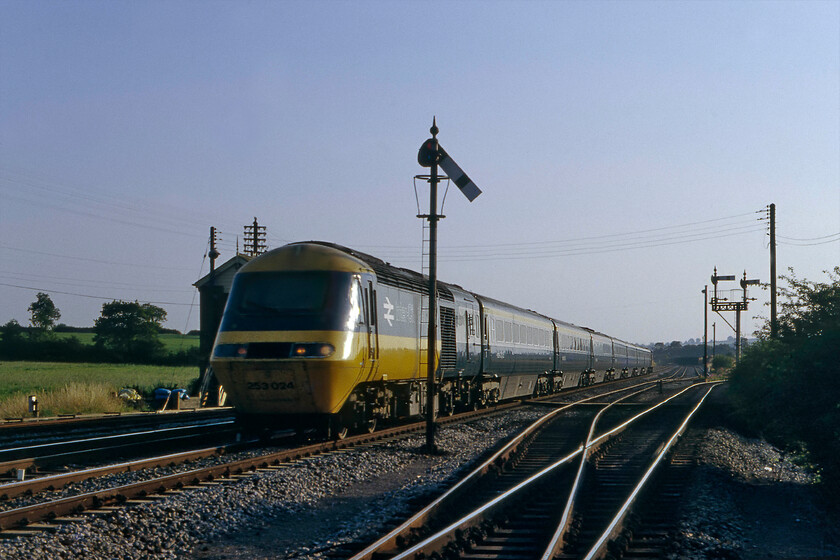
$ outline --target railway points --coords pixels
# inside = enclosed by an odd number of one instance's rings
[[[604,453],[596,447],[599,443],[613,446],[618,439],[616,434],[630,427],[634,421],[657,409],[691,388],[683,389],[675,395],[658,395],[657,382],[650,382],[646,387],[611,391],[619,397],[597,411],[589,407],[562,423],[560,412],[576,406],[570,404],[541,419],[502,450],[468,475],[434,503],[418,512],[389,533],[354,555],[352,559],[433,557],[462,558],[551,558],[560,553],[563,540],[571,532],[576,542],[581,533],[579,511],[573,521],[572,510],[587,460],[581,460],[579,469],[568,468],[576,458],[601,454],[597,459],[602,462]],[[612,408],[617,414],[607,425],[600,436],[593,435],[597,420],[616,403],[644,396],[659,396],[658,404],[644,406],[645,411]],[[605,494],[614,500],[622,496],[615,483],[598,486],[598,498],[577,499],[587,505],[598,502],[602,507]],[[647,418],[644,422],[660,431],[663,424],[660,417],[653,421]],[[612,426],[622,416],[634,417]],[[669,413],[678,409],[672,406],[661,408]],[[632,444],[638,457],[639,441]],[[620,478],[630,480],[625,471]],[[673,381],[685,387],[686,381]],[[657,441],[649,439],[648,447]]]

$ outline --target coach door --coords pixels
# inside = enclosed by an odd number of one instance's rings
[[[463,375],[470,376],[474,375],[479,372],[482,349],[480,334],[478,309],[470,305],[459,308],[459,327],[458,338],[464,341],[463,351],[459,349],[458,368]]]
[[[376,316],[376,291],[373,286],[373,282],[369,280],[365,289],[365,307],[367,310],[368,351],[368,358],[371,363],[371,374],[376,368],[376,361],[379,360],[379,322]]]
[[[365,356],[366,356],[363,374],[363,378],[372,378],[376,372],[379,355],[377,310],[376,299],[376,291],[373,286],[373,282],[368,280],[363,290],[363,308],[365,328],[363,335],[365,341],[366,349]]]

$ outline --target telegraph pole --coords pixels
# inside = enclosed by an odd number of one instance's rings
[[[708,285],[705,285],[702,291],[704,298],[704,343],[703,366],[703,372],[704,378],[708,376],[707,344],[708,318]]]
[[[259,226],[256,216],[251,226],[244,226],[244,252],[252,256],[258,256],[264,252],[267,247],[265,243],[266,230],[266,226]]]
[[[216,228],[211,226],[210,231],[210,250],[208,254],[210,261],[210,274],[211,280],[210,282],[212,286],[215,272],[215,264],[216,260],[220,255],[216,248],[217,236]]]
[[[778,337],[777,308],[776,263],[775,217],[775,203],[769,204],[770,232],[770,296],[771,318],[770,322],[771,336],[774,339]]]

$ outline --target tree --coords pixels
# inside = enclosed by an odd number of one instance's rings
[[[25,355],[29,341],[24,337],[25,329],[14,319],[12,319],[0,328],[0,356],[4,359],[21,359]]]
[[[146,361],[162,354],[164,347],[158,336],[161,325],[167,315],[164,309],[148,303],[114,301],[103,304],[101,315],[94,323],[94,342],[96,346],[110,353],[112,359],[123,361]]]
[[[31,325],[43,333],[52,329],[57,319],[61,318],[61,313],[52,301],[48,293],[38,292],[35,300],[28,308],[31,314]]]

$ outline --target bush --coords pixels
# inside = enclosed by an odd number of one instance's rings
[[[733,356],[727,355],[716,355],[712,361],[712,367],[716,370],[728,368],[732,367],[734,360]]]
[[[803,442],[810,456],[822,467],[825,479],[835,488],[840,488],[840,380],[840,362],[837,351],[840,346],[840,266],[829,275],[830,283],[816,283],[796,279],[793,275],[784,278],[791,286],[779,291],[786,300],[780,307],[778,338],[770,338],[769,323],[759,334],[760,340],[745,351],[740,362],[731,374],[730,387],[736,416],[749,427],[775,443],[793,449]]]

